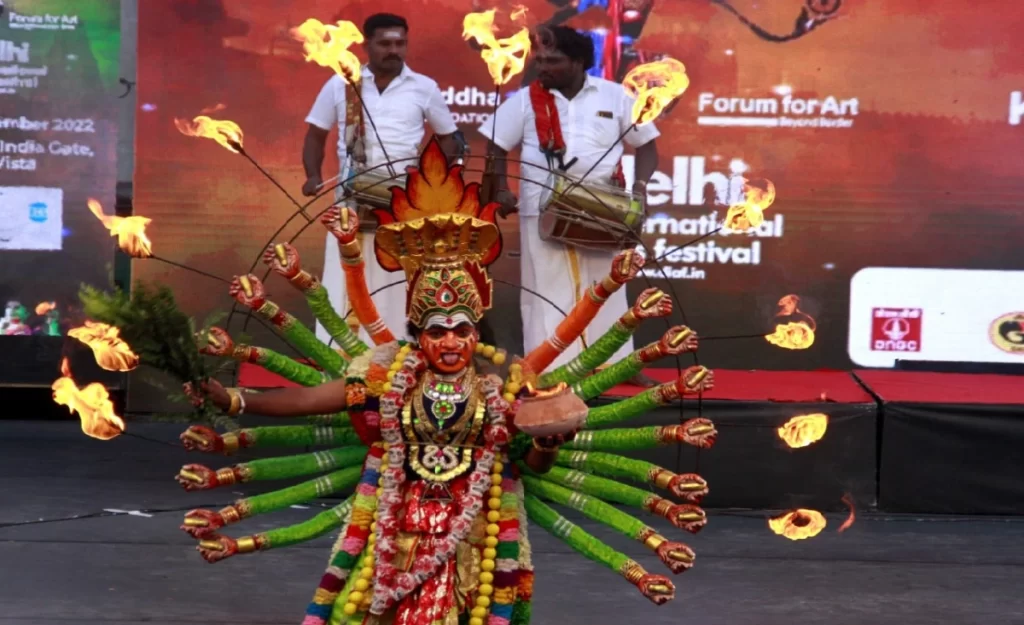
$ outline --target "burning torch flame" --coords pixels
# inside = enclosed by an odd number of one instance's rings
[[[71,375],[66,357],[61,364],[62,377],[57,379],[52,385],[53,399],[58,404],[67,406],[72,413],[78,413],[81,420],[82,431],[88,436],[102,440],[110,440],[123,432],[126,426],[122,418],[115,414],[114,407],[105,388],[100,383],[91,383],[82,389],[78,388]]]
[[[780,299],[778,303],[779,311],[776,315],[776,328],[774,332],[765,336],[768,342],[779,347],[795,350],[806,349],[813,345],[815,338],[816,323],[812,317],[799,309],[799,296],[791,294]]]
[[[120,338],[118,328],[102,323],[86,321],[84,326],[72,329],[67,334],[92,348],[97,364],[102,368],[109,371],[127,372],[135,369],[139,363],[139,356],[134,353],[129,345]]]
[[[46,314],[56,309],[57,307],[55,302],[43,302],[38,304],[35,308],[35,314],[41,316]]]
[[[797,509],[768,520],[768,525],[774,533],[794,541],[813,537],[819,534],[826,526],[826,519],[819,511],[806,509]]]
[[[796,350],[807,349],[813,345],[815,337],[814,329],[806,323],[802,322],[790,322],[783,324],[776,324],[776,330],[771,334],[765,336],[766,340],[773,345],[787,349]]]
[[[841,501],[846,504],[849,510],[849,516],[842,524],[838,530],[838,533],[842,533],[854,524],[856,516],[854,502],[850,493],[845,493],[842,498]]]
[[[331,69],[349,84],[358,84],[361,79],[361,64],[358,58],[349,48],[354,44],[363,44],[364,37],[355,24],[349,21],[339,21],[334,25],[327,25],[311,17],[301,25],[291,30],[292,38],[302,42],[307,61],[311,61]]]
[[[135,258],[147,258],[152,256],[152,244],[146,234],[145,228],[153,220],[140,216],[121,217],[105,215],[101,204],[96,200],[91,198],[86,202],[90,210],[110,232],[111,236],[116,236],[121,250]]]
[[[467,14],[464,19],[464,26],[463,36],[465,40],[474,39],[482,46],[481,55],[496,86],[506,84],[516,75],[522,72],[525,66],[526,59],[531,47],[529,30],[525,27],[510,37],[497,39],[494,34],[495,29],[494,25],[495,9],[483,12]]]
[[[775,188],[771,181],[765,180],[761,181],[765,188],[761,188],[761,185],[754,185],[749,182],[744,183],[744,198],[742,202],[730,206],[724,224],[725,228],[737,232],[744,232],[757,227],[764,221],[764,211],[774,202],[776,195]]]
[[[690,82],[683,63],[675,59],[668,57],[663,59],[640,65],[631,70],[622,81],[628,94],[635,99],[632,111],[632,120],[634,124],[641,125],[654,121],[672,101],[681,96],[689,86]]]
[[[525,6],[519,4],[513,5],[513,10],[509,17],[513,21],[520,21],[525,20],[528,10]]]
[[[828,423],[828,416],[821,413],[794,416],[777,430],[778,436],[791,448],[799,448],[806,447],[820,440],[825,434]]]
[[[204,115],[200,115],[189,121],[184,119],[174,118],[174,124],[179,131],[187,136],[207,138],[213,139],[230,151],[236,153],[241,153],[243,138],[242,130],[238,124],[229,120],[216,120]]]

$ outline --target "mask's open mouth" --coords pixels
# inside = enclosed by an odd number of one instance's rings
[[[451,366],[457,365],[461,359],[461,354],[457,353],[448,352],[441,355],[441,362],[446,365]]]

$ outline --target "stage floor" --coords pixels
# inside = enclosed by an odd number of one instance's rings
[[[40,625],[146,623],[153,625],[298,624],[325,565],[330,536],[310,544],[208,565],[194,552],[194,542],[177,529],[184,511],[194,507],[218,508],[238,496],[239,492],[184,493],[171,479],[183,462],[227,463],[223,457],[188,454],[173,444],[181,425],[130,423],[129,432],[152,440],[125,436],[107,443],[86,438],[73,422],[51,423],[7,421],[0,424],[0,625]],[[829,525],[817,538],[793,543],[770,533],[760,512],[711,512],[709,525],[697,537],[660,527],[669,537],[688,543],[699,554],[695,569],[676,578],[677,600],[655,608],[618,576],[569,553],[566,547],[539,529],[532,533],[538,578],[534,623],[687,625],[932,625],[936,623],[1024,623],[1024,599],[1019,591],[1024,574],[1024,551],[1012,546],[1024,544],[1024,519],[887,516],[860,513],[855,524],[841,535],[836,532],[845,515],[829,516]],[[246,523],[238,535],[304,519],[316,510],[290,510]],[[148,517],[123,515],[50,522],[39,522],[101,512],[105,509],[150,510]],[[641,555],[638,544],[603,533],[610,543],[630,554]],[[652,571],[661,572],[658,563],[640,559]]]

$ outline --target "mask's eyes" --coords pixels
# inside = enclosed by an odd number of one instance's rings
[[[471,324],[463,323],[455,328],[455,334],[460,338],[466,339],[471,337],[474,333],[474,328]]]

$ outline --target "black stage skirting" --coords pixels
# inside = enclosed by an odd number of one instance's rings
[[[859,371],[855,373],[879,399],[883,425],[880,450],[879,508],[886,511],[918,513],[1024,515],[1024,377],[1014,376],[875,371]]]

